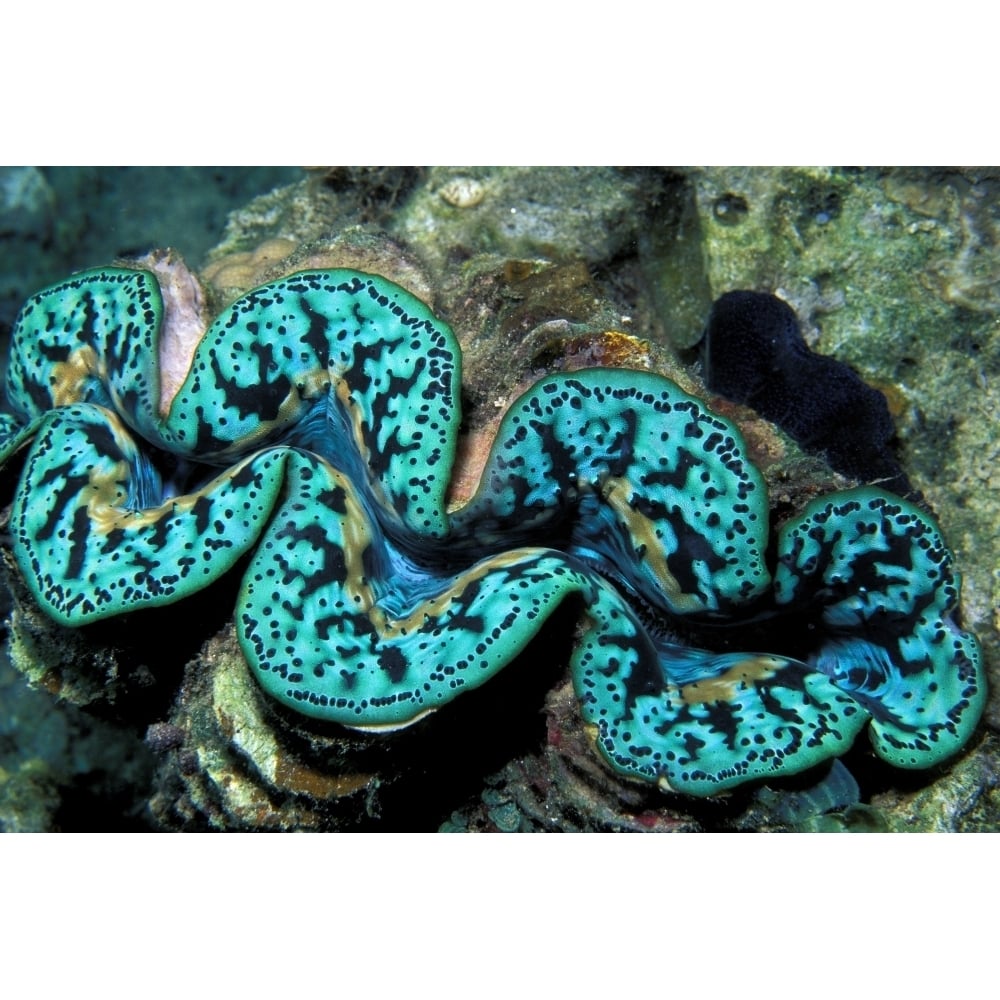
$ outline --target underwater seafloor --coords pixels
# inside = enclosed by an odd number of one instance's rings
[[[986,831],[1000,829],[1000,635],[1000,387],[1000,171],[984,169],[642,168],[474,168],[182,169],[0,168],[0,332],[4,343],[25,297],[72,272],[170,246],[197,273],[216,312],[247,290],[297,270],[338,266],[378,272],[407,287],[452,326],[463,348],[464,449],[482,453],[506,405],[540,376],[557,369],[601,365],[659,370],[739,424],[770,489],[772,507],[787,515],[813,496],[854,482],[749,409],[706,390],[698,345],[714,300],[734,288],[773,292],[794,308],[811,349],[846,362],[886,396],[896,429],[892,455],[939,521],[963,579],[961,623],[980,640],[991,693],[981,724],[962,752],[930,771],[898,771],[874,759],[864,733],[835,767],[789,780],[746,785],[712,799],[692,799],[629,783],[605,767],[588,743],[566,673],[573,622],[559,619],[501,675],[410,729],[379,737],[334,737],[272,714],[239,656],[230,620],[235,585],[223,580],[193,613],[163,609],[161,634],[117,620],[74,633],[47,623],[8,565],[3,611],[6,639],[0,665],[0,828],[7,831],[182,830]]]

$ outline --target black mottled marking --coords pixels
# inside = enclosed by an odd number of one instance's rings
[[[213,351],[210,358],[210,364],[217,385],[224,394],[227,404],[237,409],[241,419],[255,414],[262,423],[271,423],[277,419],[281,406],[288,398],[292,390],[292,380],[282,372],[274,357],[274,344],[252,340],[248,348],[256,363],[256,375],[249,380],[249,384],[244,386],[225,376],[220,369],[217,353]]]
[[[326,316],[312,309],[306,296],[301,294],[296,301],[300,312],[307,317],[308,323],[307,329],[301,334],[301,340],[309,348],[319,361],[320,365],[325,367],[328,363],[330,321]]]
[[[378,657],[378,665],[381,670],[385,671],[392,683],[397,684],[402,682],[406,674],[408,663],[402,651],[392,645],[383,645],[380,649]]]
[[[200,405],[195,408],[195,412],[198,417],[197,430],[193,451],[195,455],[208,456],[227,449],[232,442],[226,438],[220,437],[214,432],[215,423],[207,419],[204,407]]]
[[[67,344],[53,344],[40,339],[36,345],[36,349],[49,363],[54,364],[66,362],[71,354],[71,347]],[[50,313],[50,323],[53,317],[53,313]]]

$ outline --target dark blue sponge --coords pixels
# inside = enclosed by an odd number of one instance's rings
[[[747,405],[776,424],[807,451],[824,456],[833,469],[852,478],[880,485],[903,496],[915,494],[890,445],[896,431],[884,395],[864,382],[852,368],[834,358],[812,352],[803,339],[796,314],[789,305],[772,294],[741,290],[726,293],[714,303],[701,345],[707,388],[733,401]]]

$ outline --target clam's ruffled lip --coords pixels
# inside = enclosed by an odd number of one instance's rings
[[[241,648],[264,692],[297,712],[362,731],[404,727],[484,683],[526,649],[557,608],[570,598],[584,609],[570,667],[582,715],[604,760],[622,775],[688,795],[710,795],[750,780],[798,771],[843,753],[867,726],[875,753],[900,768],[928,767],[961,749],[977,723],[986,696],[978,642],[955,624],[960,582],[936,523],[906,500],[865,487],[819,498],[780,530],[768,565],[768,495],[737,428],[659,374],[621,369],[588,369],[545,377],[511,405],[497,432],[474,494],[455,510],[446,507],[460,424],[461,353],[451,330],[418,299],[384,278],[346,269],[299,272],[248,292],[206,326],[195,278],[157,269],[95,268],[29,298],[15,325],[7,395],[16,416],[0,419],[0,459],[9,478],[20,468],[10,519],[14,557],[37,602],[53,619],[71,626],[192,597],[238,564],[244,569],[233,618]],[[818,639],[801,659],[775,653],[703,650],[666,638],[672,631],[646,628],[650,614],[668,623],[710,625],[809,616]]]

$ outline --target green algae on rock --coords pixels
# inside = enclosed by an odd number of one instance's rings
[[[26,453],[11,515],[15,557],[38,602],[57,620],[73,625],[190,598],[249,555],[235,616],[241,648],[265,692],[297,712],[359,730],[407,727],[505,668],[567,599],[583,601],[584,627],[570,663],[574,684],[600,753],[621,774],[693,795],[710,795],[752,779],[801,770],[843,752],[872,718],[876,752],[902,767],[930,767],[966,742],[982,709],[984,693],[976,640],[953,624],[958,585],[936,527],[919,511],[893,496],[858,490],[830,496],[779,535],[780,570],[773,582],[766,562],[767,493],[736,428],[661,376],[622,369],[590,369],[548,377],[514,403],[501,427],[477,493],[457,512],[444,505],[458,436],[461,357],[450,329],[409,293],[382,278],[348,270],[299,272],[256,289],[226,308],[195,345],[181,379],[162,379],[162,296],[150,272],[110,267],[86,272],[33,296],[18,319],[8,393],[23,425],[7,419],[1,459]],[[713,626],[780,611],[784,605],[825,625],[806,661],[782,655],[704,652],[647,630],[640,615]],[[929,558],[934,567],[923,590],[913,585],[914,567]],[[852,546],[836,545],[839,531],[851,531]],[[818,543],[802,558],[802,538]]]
[[[421,243],[425,252],[439,267],[453,247],[461,247],[467,257],[479,252],[493,252],[516,258],[542,256],[559,260],[582,259],[604,259],[615,254],[633,238],[634,224],[631,207],[643,184],[633,172],[605,167],[558,167],[543,171],[522,167],[482,167],[471,170],[440,167],[432,169],[425,185],[417,189],[398,214],[395,224],[403,238]],[[432,241],[421,240],[428,232],[435,237]],[[455,195],[475,189],[475,195]]]

